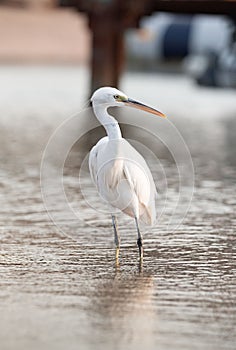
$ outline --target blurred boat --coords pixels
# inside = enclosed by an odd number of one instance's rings
[[[126,37],[126,46],[130,63],[142,68],[151,67],[155,69],[164,69],[173,71],[173,65],[175,66],[175,70],[184,72],[194,78],[198,84],[210,86],[236,87],[236,55],[235,28],[233,20],[225,16],[193,15],[180,15],[165,13],[159,13],[141,20],[140,30],[128,30]]]

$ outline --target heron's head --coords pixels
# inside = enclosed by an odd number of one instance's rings
[[[102,87],[95,91],[92,96],[91,99],[93,106],[98,105],[103,105],[107,107],[112,107],[119,106],[117,107],[127,106],[138,109],[157,115],[161,117],[165,117],[165,115],[161,112],[140,102],[137,101],[130,98],[118,89],[111,87]]]
[[[124,104],[121,102],[124,102],[128,100],[128,97],[122,92],[115,88],[111,87],[104,87],[97,89],[93,94],[91,98],[92,103],[96,105],[101,104],[102,104],[109,106],[121,106]]]

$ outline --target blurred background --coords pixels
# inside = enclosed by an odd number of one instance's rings
[[[236,199],[236,1],[56,0],[0,0],[0,187],[1,191],[0,222],[0,339],[1,349],[78,349],[113,349],[115,343],[116,349],[212,349],[235,349],[236,305],[235,225]],[[65,163],[63,182],[68,203],[83,218],[74,228],[65,215],[62,204],[55,193],[52,197],[53,210],[60,218],[60,224],[67,235],[62,234],[50,220],[43,204],[40,185],[40,163],[49,138],[59,125],[73,114],[78,116],[77,129],[94,119],[92,113],[82,112],[93,90],[103,85],[117,86],[131,97],[158,108],[168,116],[167,126],[173,125],[174,136],[159,122],[128,110],[116,112],[125,138],[144,146],[157,156],[159,167],[141,148],[153,172],[158,189],[160,209],[165,208],[162,219],[152,231],[145,232],[145,257],[143,269],[137,267],[136,240],[132,221],[120,215],[119,220],[122,241],[121,264],[119,268],[114,266],[113,239],[111,232],[110,217],[90,207],[80,192],[78,181],[81,164],[85,164],[82,180],[92,204],[99,207],[100,203],[89,179],[86,157],[91,147],[105,133],[101,126],[85,134],[72,148]],[[194,167],[194,193],[188,213],[177,232],[168,232],[166,224],[179,197],[180,189],[179,169],[169,147],[175,145],[175,137],[180,133],[189,150]],[[187,172],[181,183],[183,203],[192,189]],[[150,138],[150,132],[156,130],[166,136],[167,144]],[[175,215],[180,218],[183,214],[183,207],[177,205]],[[60,148],[54,155],[60,155]]]
[[[133,14],[128,13],[129,7],[124,15],[137,16],[139,20],[138,24],[135,20],[125,23],[120,23],[120,31],[129,28],[124,32],[126,57],[129,64],[124,68],[151,71],[181,72],[189,75],[200,84],[211,86],[219,86],[236,87],[235,39],[236,33],[235,25],[236,21],[233,9],[230,15],[195,14],[179,14],[167,12],[150,13],[147,17],[144,8],[137,5],[138,10],[134,8]],[[0,59],[2,64],[48,64],[87,65],[91,62],[92,39],[89,27],[92,21],[86,14],[86,10],[92,18],[92,7],[96,8],[96,1],[89,1],[86,7],[85,1],[47,0],[1,0],[1,38]],[[83,12],[75,12],[76,3],[78,8],[82,8]],[[139,29],[130,28],[138,25]],[[97,25],[93,23],[92,29]],[[217,11],[217,1],[215,5]]]
[[[85,15],[77,13],[73,10],[60,9],[58,1],[54,0],[34,0],[30,1],[0,1],[1,19],[1,40],[0,57],[1,63],[10,64],[8,63],[17,64],[70,64],[83,65],[88,63],[90,52],[90,34],[87,25],[87,20]]]

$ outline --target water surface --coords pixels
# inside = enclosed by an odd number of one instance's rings
[[[165,224],[168,220],[168,209],[157,227],[146,231],[144,236],[145,254],[143,265],[139,265],[134,223],[129,219],[119,215],[119,224],[122,240],[120,264],[116,265],[114,259],[115,254],[110,219],[106,213],[100,213],[85,205],[78,189],[78,171],[85,152],[75,145],[65,165],[64,180],[66,193],[72,207],[76,209],[77,204],[83,219],[74,226],[63,215],[63,205],[54,197],[54,209],[61,218],[61,224],[66,230],[66,236],[52,223],[45,210],[40,193],[39,166],[45,143],[52,129],[56,127],[66,111],[60,114],[60,103],[41,96],[40,105],[44,102],[44,109],[52,103],[47,122],[45,109],[41,110],[35,95],[43,86],[43,81],[38,82],[33,91],[24,87],[26,93],[35,97],[34,103],[29,106],[26,100],[17,102],[21,107],[10,111],[8,102],[17,95],[18,90],[2,88],[7,96],[2,104],[1,131],[1,157],[0,186],[1,190],[0,229],[1,250],[0,261],[0,333],[1,349],[50,349],[144,349],[234,349],[236,341],[236,245],[235,239],[236,213],[235,149],[236,104],[233,92],[199,89],[183,78],[153,77],[133,75],[127,75],[123,83],[125,89],[145,95],[148,86],[152,89],[154,85],[160,93],[160,100],[169,114],[176,116],[172,120],[181,132],[191,152],[195,174],[195,191],[188,214],[179,229],[173,232],[168,231]],[[164,152],[158,155],[164,166],[170,190],[167,198],[170,206],[178,194],[179,181],[173,160]],[[73,71],[45,71],[45,83],[51,73],[54,78],[59,74],[57,93],[62,96],[70,84],[68,76],[84,79],[75,67]],[[85,172],[82,181],[96,204],[98,199]],[[71,91],[72,96],[66,100],[71,109],[76,109],[76,92]],[[15,72],[16,79],[24,75],[30,82],[29,72],[20,69]],[[142,77],[143,91],[138,92],[137,81]],[[157,99],[153,96],[143,100],[155,104]],[[185,107],[182,103],[182,93],[188,94]],[[176,97],[168,108],[170,96]],[[43,73],[34,69],[34,77]],[[181,205],[177,210],[177,215],[181,215]],[[160,190],[160,203],[164,195]],[[164,93],[169,88],[168,98]],[[58,84],[64,79],[64,86]]]

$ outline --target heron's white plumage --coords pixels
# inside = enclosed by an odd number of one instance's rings
[[[93,148],[90,153],[89,162],[89,166],[92,179],[96,186],[98,191],[102,198],[112,206],[119,209],[133,218],[135,216],[146,224],[152,225],[156,219],[155,202],[156,188],[150,171],[143,157],[123,138],[116,140],[111,140],[107,137],[103,137]]]

